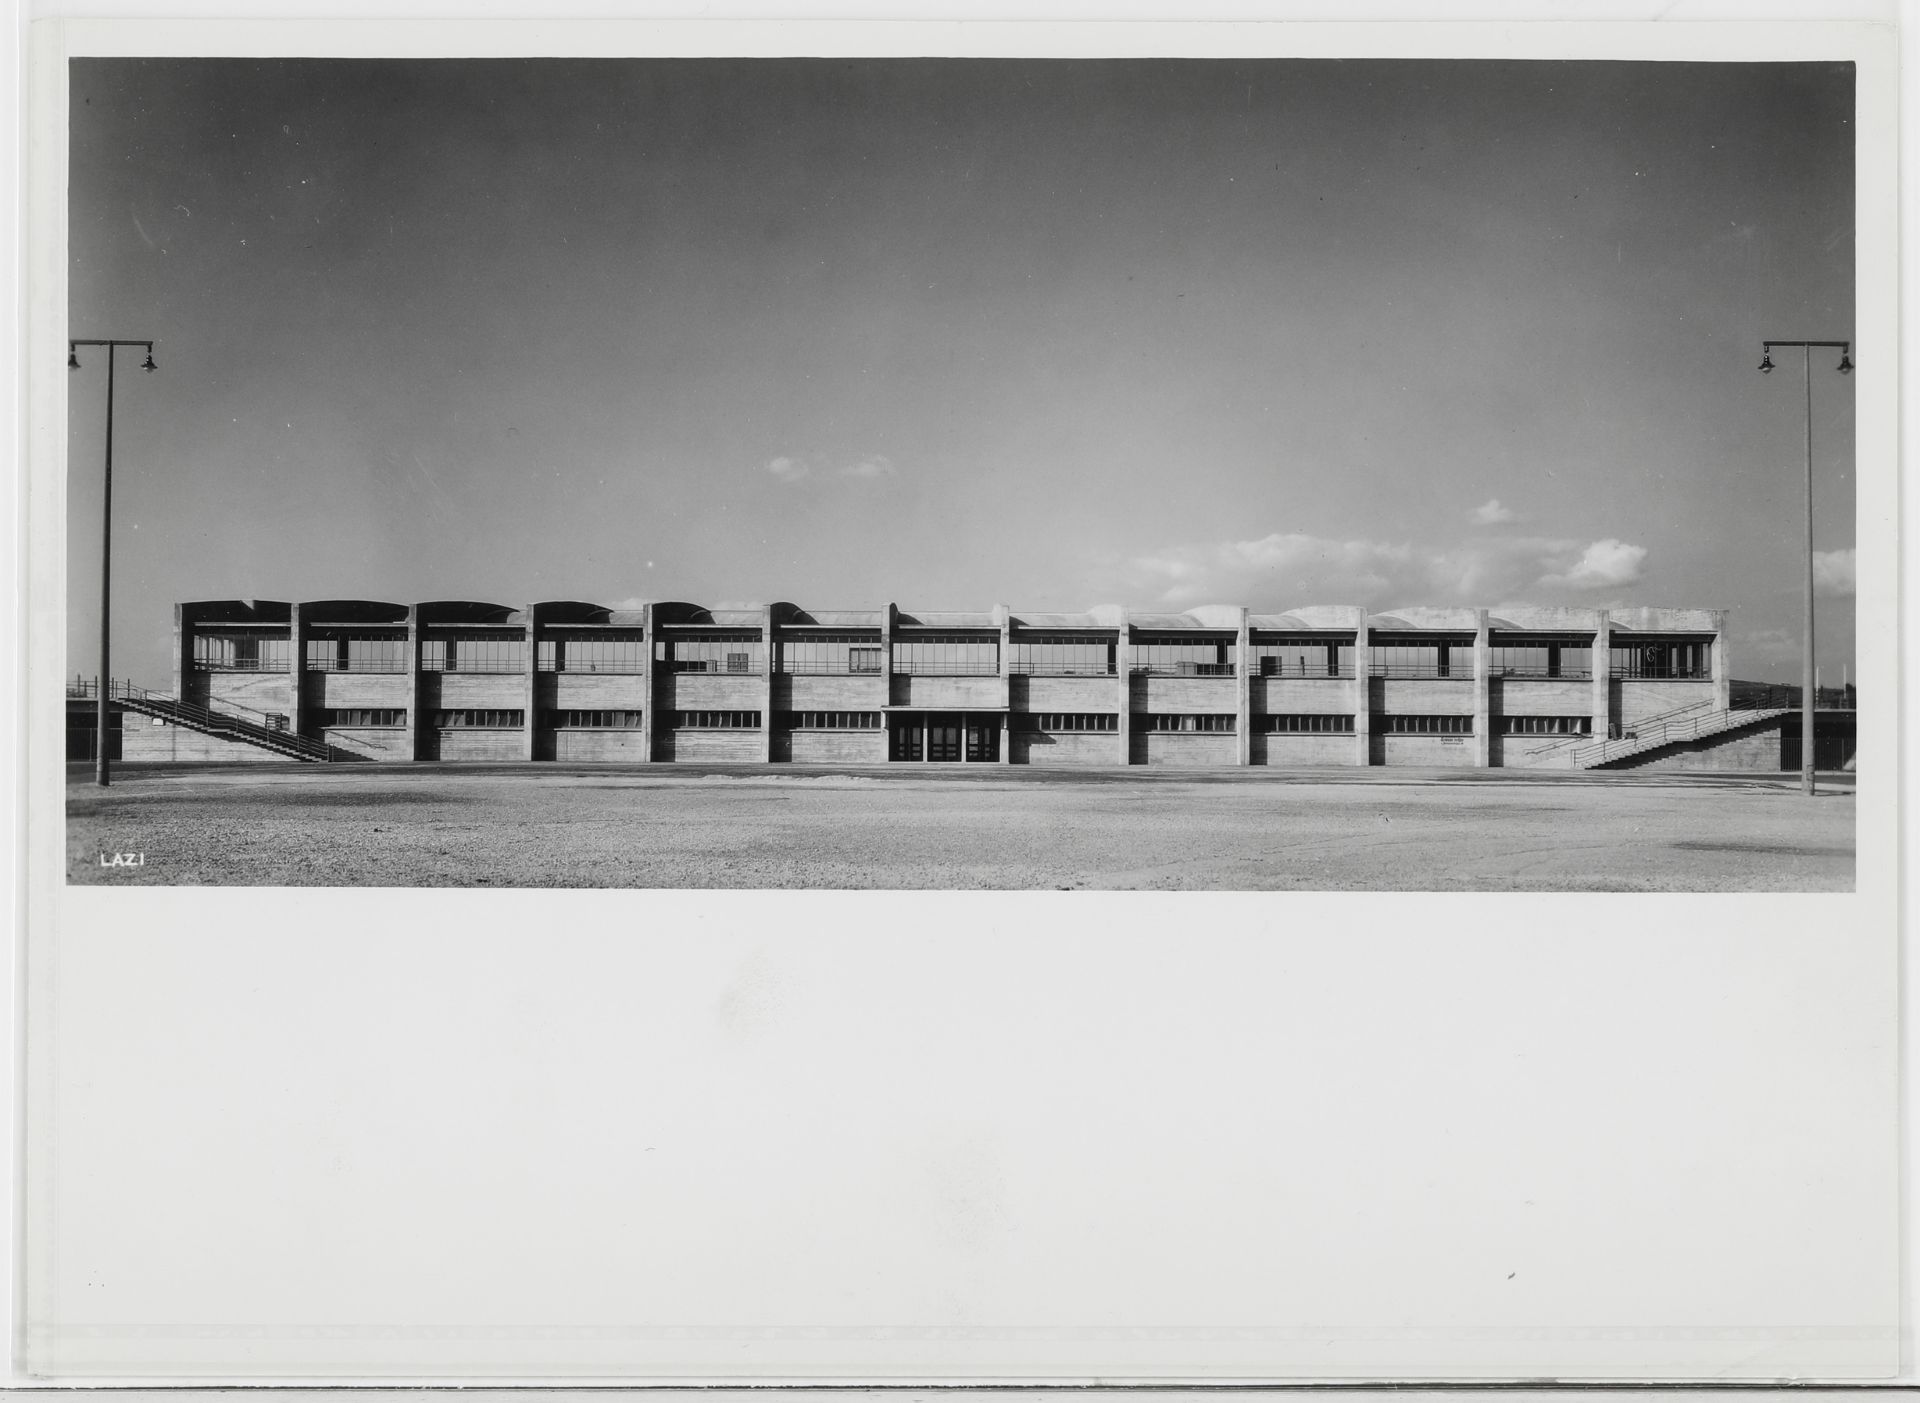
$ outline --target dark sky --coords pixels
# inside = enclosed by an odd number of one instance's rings
[[[803,60],[80,60],[72,63],[71,334],[156,338],[158,375],[122,360],[117,396],[115,672],[165,682],[172,600],[193,598],[796,601],[810,606],[1027,607],[1465,603],[1669,604],[1733,609],[1737,676],[1797,673],[1802,506],[1800,373],[1755,374],[1763,337],[1851,338],[1854,277],[1850,66],[1588,62]],[[1824,668],[1852,659],[1853,396],[1823,354],[1813,380]],[[71,671],[94,669],[103,363],[97,351],[72,378]]]

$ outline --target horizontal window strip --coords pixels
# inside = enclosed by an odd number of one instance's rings
[[[1381,724],[1377,729],[1388,735],[1472,735],[1472,717],[1468,715],[1406,715],[1390,714],[1380,717]]]
[[[1236,718],[1234,714],[1147,713],[1145,717],[1145,730],[1154,733],[1234,733]]]
[[[808,710],[781,713],[781,724],[788,729],[859,730],[877,730],[882,728],[882,713],[875,711],[840,711]]]
[[[678,730],[705,729],[758,730],[761,724],[761,712],[757,710],[696,710],[674,712],[674,728]]]
[[[322,710],[320,725],[327,728],[378,727],[400,727],[406,725],[408,711],[403,708],[338,708]]]
[[[1016,727],[1024,731],[1049,733],[1118,732],[1118,713],[1030,713],[1017,715],[1014,719]]]
[[[1591,718],[1583,715],[1564,715],[1560,716],[1504,716],[1499,719],[1499,733],[1505,735],[1591,735]]]
[[[518,729],[525,726],[525,713],[523,709],[443,709],[435,712],[434,725],[436,729]]]
[[[1268,734],[1317,734],[1321,733],[1350,734],[1354,733],[1354,717],[1350,714],[1278,714],[1257,717],[1257,729]]]
[[[635,729],[643,726],[643,714],[641,710],[564,709],[548,711],[546,724],[555,729]]]

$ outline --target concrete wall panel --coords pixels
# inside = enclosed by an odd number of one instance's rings
[[[646,678],[637,674],[554,673],[540,675],[537,680],[541,684],[536,691],[541,705],[564,710],[646,710]]]
[[[437,692],[436,709],[456,710],[477,709],[503,709],[524,710],[526,703],[526,680],[524,674],[479,674],[442,673],[431,675],[437,678],[437,689],[422,688],[423,692],[433,690]]]
[[[598,761],[643,762],[645,758],[643,732],[638,729],[564,729],[551,732],[551,751],[554,761],[594,762]]]
[[[1622,679],[1616,681],[1615,719],[1621,724],[1629,727],[1641,720],[1686,706],[1710,703],[1714,695],[1713,685],[1706,681],[1666,681]]]
[[[409,687],[406,674],[337,673],[306,673],[309,702],[316,708],[405,708],[408,704]]]
[[[1385,765],[1394,766],[1433,767],[1473,767],[1474,751],[1471,736],[1403,735],[1387,735],[1381,738],[1384,742]]]
[[[884,676],[775,676],[774,681],[775,706],[781,710],[881,710],[887,702],[887,684]]]
[[[316,730],[317,738],[339,750],[371,760],[390,762],[403,762],[412,760],[412,741],[410,728],[405,727],[323,727]]]
[[[516,761],[524,759],[524,734],[519,728],[448,728],[425,731],[433,759],[444,761]]]
[[[860,765],[887,763],[887,732],[882,729],[867,731],[799,730],[791,732],[787,738],[786,751],[792,763]]]
[[[1252,681],[1252,701],[1254,714],[1352,714],[1355,694],[1352,679],[1255,677]]]
[[[1572,754],[1576,749],[1598,738],[1591,736],[1578,738],[1559,736],[1509,736],[1495,735],[1492,739],[1492,765],[1515,768],[1572,768]]]
[[[1237,756],[1236,736],[1230,733],[1161,733],[1147,732],[1137,738],[1144,743],[1144,763],[1151,765],[1234,768]]]
[[[192,675],[193,700],[217,709],[222,701],[257,710],[291,715],[292,690],[288,672],[271,673],[197,672]]]
[[[1589,716],[1592,702],[1591,683],[1587,680],[1528,680],[1494,679],[1491,685],[1491,706],[1493,715],[1532,715]]]
[[[1113,677],[1027,677],[1014,679],[1016,686],[1024,686],[1024,710],[1031,712],[1043,711],[1116,713],[1122,705],[1120,679]]]
[[[170,762],[179,761],[250,763],[261,762],[289,763],[289,757],[251,744],[224,739],[173,724],[153,726],[145,716],[128,714],[119,733],[119,748],[109,754],[126,761]]]
[[[897,704],[933,710],[979,707],[1005,707],[1007,692],[1005,679],[994,677],[937,677],[912,676],[895,678],[894,695]]]
[[[657,754],[660,759],[683,762],[746,763],[759,762],[764,759],[762,733],[758,730],[665,730],[659,735]]]
[[[670,674],[664,689],[668,698],[662,702],[662,710],[744,710],[759,711],[765,709],[767,678],[751,675],[681,673]]]
[[[1472,715],[1474,708],[1474,687],[1470,677],[1442,679],[1407,679],[1385,678],[1376,680],[1381,709],[1388,714],[1414,715]]]
[[[1136,688],[1136,705],[1150,713],[1189,713],[1236,714],[1241,679],[1230,677],[1170,677],[1153,675],[1140,680],[1144,684]]]
[[[1250,764],[1277,767],[1355,766],[1356,761],[1356,741],[1352,734],[1256,734],[1251,737]]]
[[[1117,765],[1117,734],[1112,732],[1036,733],[1015,731],[1011,737],[1013,763],[1036,765]]]

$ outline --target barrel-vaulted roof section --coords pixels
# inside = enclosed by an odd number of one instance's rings
[[[785,626],[857,629],[879,629],[885,625],[885,611],[881,609],[857,610],[808,610],[787,601],[772,605],[775,624]]]
[[[355,599],[339,600],[303,601],[300,606],[304,623],[367,623],[398,624],[405,623],[410,607],[399,603]]]
[[[180,606],[189,620],[197,623],[270,624],[288,624],[291,619],[291,604],[285,601],[263,600],[214,600],[184,603]]]
[[[999,618],[992,611],[917,611],[912,613],[902,610],[896,613],[896,624],[901,627],[939,629],[998,629]]]
[[[418,606],[420,619],[423,624],[453,625],[457,624],[494,625],[526,624],[526,610],[514,606],[475,601],[443,600],[423,602]]]

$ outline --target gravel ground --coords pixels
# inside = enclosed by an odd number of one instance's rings
[[[1852,890],[1856,858],[1851,776],[1834,776],[1811,802],[1797,794],[1797,777],[1476,772],[1133,772],[979,768],[947,771],[679,768],[666,771],[553,766],[121,766],[109,791],[92,787],[90,766],[69,767],[67,841],[71,882],[123,884],[396,886],[1346,890]],[[144,853],[143,867],[101,867],[100,853]]]

